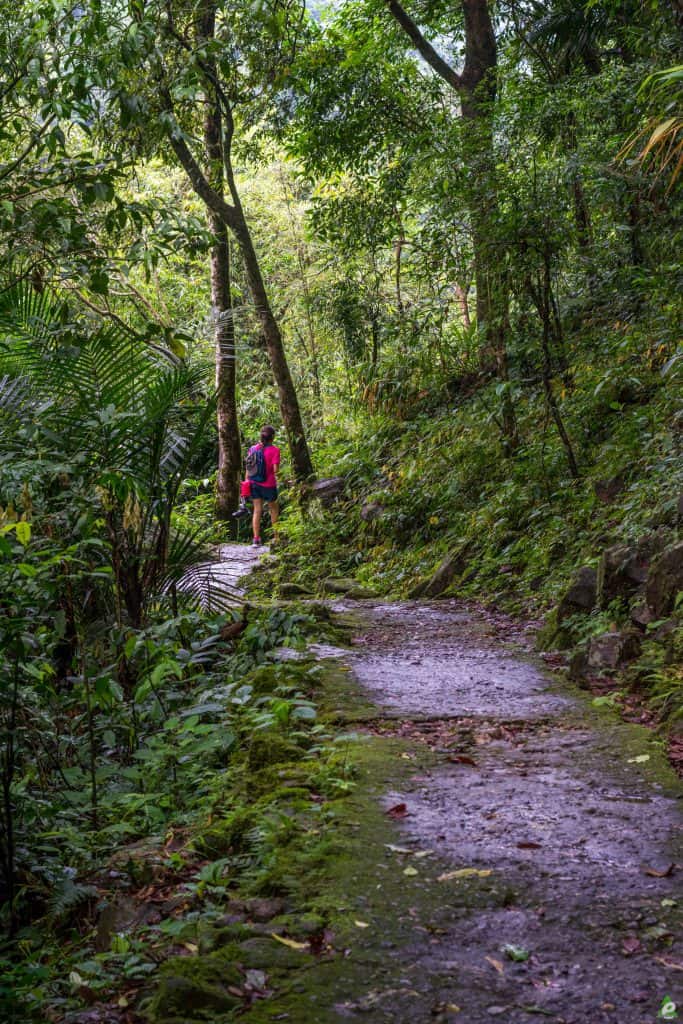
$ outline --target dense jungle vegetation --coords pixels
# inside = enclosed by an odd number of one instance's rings
[[[323,608],[309,601],[340,576],[381,596],[456,594],[546,621],[542,644],[565,648],[636,627],[641,633],[626,678],[652,701],[659,728],[677,728],[683,691],[679,528],[682,515],[681,182],[683,131],[680,0],[424,0],[258,1],[224,0],[0,0],[0,904],[0,1016],[7,1020],[85,1021],[84,1008],[107,1002],[111,1020],[134,1020],[161,959],[197,947],[197,922],[218,919],[228,893],[268,896],[313,875],[352,776],[343,735],[335,736],[315,669],[279,655],[330,632]],[[248,609],[212,569],[219,543],[233,540],[245,449],[265,422],[275,423],[283,449],[282,530],[276,554],[256,576]],[[142,934],[129,935],[125,917],[102,924],[102,903],[120,883],[144,884],[181,878],[195,899],[187,916],[150,915]],[[607,586],[603,552],[640,546],[669,558],[665,597],[637,618],[638,580]],[[597,601],[555,610],[578,568],[600,565]],[[238,1010],[259,996],[259,971],[233,987]]]

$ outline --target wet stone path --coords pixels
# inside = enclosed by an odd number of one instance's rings
[[[502,619],[486,618],[453,602],[378,605],[365,602],[336,606],[356,621],[354,647],[343,658],[378,714],[363,727],[378,743],[398,737],[404,741],[402,769],[378,796],[396,834],[395,845],[388,844],[393,887],[377,871],[371,883],[358,872],[350,909],[384,928],[384,942],[370,935],[351,956],[348,971],[331,971],[328,996],[302,997],[300,1013],[282,1019],[307,1021],[364,1020],[405,1024],[451,1020],[471,1024],[495,1020],[523,1024],[543,1019],[560,1024],[655,1024],[665,998],[673,998],[683,1019],[683,959],[674,923],[682,900],[677,787],[651,734],[590,706],[590,699],[552,678],[531,655],[522,632]],[[434,755],[410,772],[411,744]],[[387,856],[385,836],[369,858]],[[399,916],[405,925],[393,934],[391,920]],[[400,904],[403,880],[409,907]]]

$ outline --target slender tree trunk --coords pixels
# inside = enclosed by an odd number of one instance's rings
[[[482,372],[495,374],[505,385],[509,379],[506,340],[509,326],[508,311],[509,285],[500,246],[496,244],[498,228],[498,201],[496,185],[492,114],[496,97],[497,45],[487,0],[462,0],[465,29],[465,65],[462,73],[456,72],[438,53],[397,0],[386,0],[389,11],[406,33],[422,56],[439,75],[459,95],[464,122],[464,155],[471,184],[470,207],[475,268],[477,323],[481,338],[480,361]],[[505,446],[510,453],[519,445],[515,412],[509,389],[505,388],[502,394],[502,417]]]
[[[469,308],[468,291],[459,283],[455,281],[453,288],[462,317],[463,325],[468,329],[471,325],[471,320]]]
[[[208,216],[212,233],[216,240],[210,254],[211,301],[214,324],[215,364],[215,379],[217,394],[217,417],[218,451],[216,495],[216,514],[219,519],[234,524],[230,514],[238,507],[241,470],[241,454],[236,397],[236,356],[234,322],[232,307],[230,252],[227,228],[218,215],[209,210]],[[208,176],[215,191],[222,195],[223,171],[220,110],[216,107],[207,111],[204,126],[205,145],[209,172]]]
[[[289,222],[293,240],[296,247],[297,257],[304,301],[308,345],[304,344],[303,337],[299,332],[299,337],[306,355],[310,359],[313,384],[312,388],[319,414],[321,424],[324,425],[324,406],[320,374],[320,364],[316,334],[312,311],[313,306],[308,277],[308,270],[310,263],[305,243],[297,226],[291,207],[290,197],[287,190],[286,181],[281,168],[279,174]]]
[[[196,193],[203,201],[210,212],[232,231],[239,245],[248,285],[260,323],[267,352],[278,392],[280,409],[289,445],[294,473],[298,480],[303,481],[313,476],[313,469],[296,392],[287,361],[280,329],[271,307],[260,266],[236,184],[231,159],[231,149],[234,127],[230,101],[221,84],[215,64],[198,55],[197,60],[205,76],[206,88],[220,107],[222,118],[222,154],[225,177],[232,200],[232,206],[212,186],[175,123],[175,109],[165,70],[159,64],[156,75],[162,109],[170,116],[167,131],[167,139]],[[203,13],[205,26],[213,31],[209,18],[215,18],[216,0],[207,0]]]
[[[298,399],[287,361],[279,325],[272,310],[249,228],[240,200],[229,155],[224,151],[226,174],[235,213],[232,229],[240,247],[247,281],[261,326],[266,348],[278,391],[280,408],[288,440],[296,480],[303,481],[313,476],[313,467],[307,443]]]
[[[561,441],[565,451],[572,479],[579,479],[580,474],[572,443],[564,423],[553,386],[553,374],[551,349],[552,323],[552,296],[549,253],[545,251],[543,267],[539,275],[538,285],[534,285],[531,277],[527,277],[527,288],[537,310],[541,323],[542,380],[547,406],[554,421]]]

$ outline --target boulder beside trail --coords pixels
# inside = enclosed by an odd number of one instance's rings
[[[344,494],[346,483],[344,477],[332,477],[315,481],[306,487],[306,491],[309,498],[319,500],[323,506],[327,507],[338,501]]]
[[[598,671],[615,670],[627,662],[638,656],[640,652],[640,638],[636,630],[628,630],[621,632],[611,632],[605,633],[591,639],[588,647],[587,662],[587,668]]]
[[[646,588],[646,600],[656,619],[666,616],[673,610],[678,592],[683,590],[683,541],[664,549],[653,561],[648,573]]]
[[[409,598],[435,598],[441,596],[457,576],[464,572],[472,545],[472,541],[467,541],[445,557],[429,580],[418,583],[409,593]]]
[[[652,560],[671,542],[672,532],[665,527],[645,534],[634,544],[619,544],[605,549],[599,563],[597,573],[597,600],[600,607],[605,608],[613,601],[620,598],[629,599],[646,584]]]
[[[571,616],[579,612],[590,612],[596,604],[597,596],[597,571],[593,568],[585,566],[579,569],[568,589],[562,598],[557,609],[557,619],[558,625]]]
[[[357,581],[352,578],[330,578],[324,580],[322,584],[322,589],[324,593],[331,595],[340,595],[357,600],[373,598],[377,596],[376,592],[369,588],[360,585]]]

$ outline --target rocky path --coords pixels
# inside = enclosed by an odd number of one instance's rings
[[[351,856],[339,876],[339,911],[349,920],[347,957],[318,965],[277,1019],[317,1024],[354,1019],[400,1024],[450,1020],[478,1024],[496,1019],[515,1024],[545,1019],[556,1024],[653,1024],[673,1013],[666,999],[677,1001],[683,1019],[683,959],[675,930],[683,869],[677,867],[677,787],[651,734],[592,707],[589,699],[553,681],[525,648],[510,623],[483,617],[453,602],[339,606],[355,618],[355,645],[345,659],[366,698],[376,705],[364,714],[369,766],[363,778],[380,807],[351,823]]]

